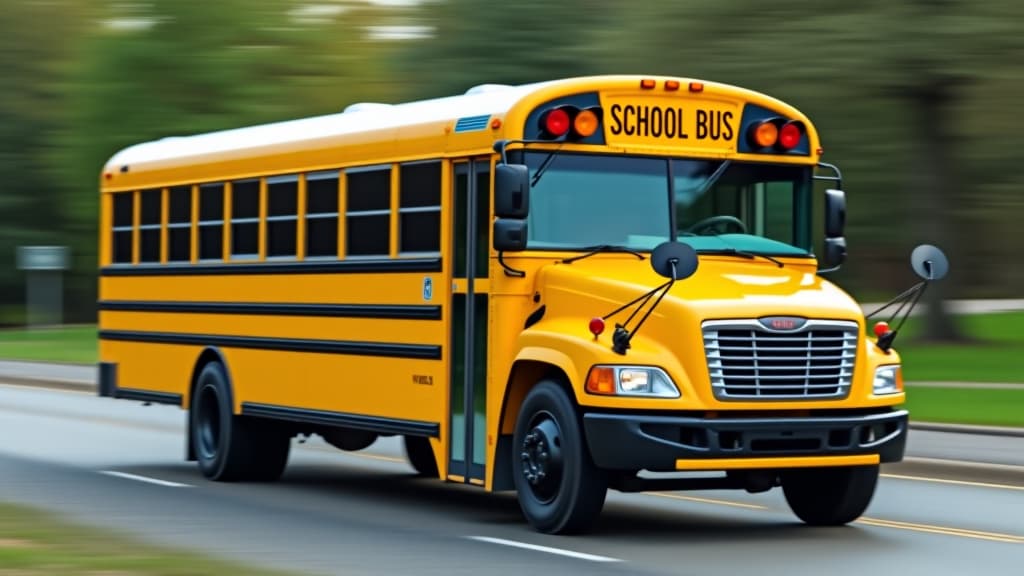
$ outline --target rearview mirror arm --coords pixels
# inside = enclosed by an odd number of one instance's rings
[[[497,258],[499,263],[503,268],[506,276],[513,277],[522,278],[526,276],[525,271],[519,270],[512,268],[504,261],[503,256],[504,252],[500,251],[499,250]]]

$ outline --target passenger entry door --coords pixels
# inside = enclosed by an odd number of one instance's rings
[[[486,457],[486,410],[488,315],[488,262],[491,219],[490,214],[490,158],[456,162],[453,167],[453,227],[452,242],[453,266],[451,314],[450,417],[449,467],[449,480],[483,485]]]

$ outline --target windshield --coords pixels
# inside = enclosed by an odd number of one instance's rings
[[[671,238],[687,243],[701,252],[739,250],[772,255],[809,255],[811,167],[730,162],[726,161],[561,153],[552,158],[531,191],[527,246],[532,249],[556,249],[571,250],[605,244],[646,251]],[[551,154],[547,152],[525,152],[524,158],[533,178]]]

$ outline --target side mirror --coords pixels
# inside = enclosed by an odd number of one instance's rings
[[[650,263],[656,273],[672,280],[682,280],[690,277],[696,272],[699,262],[696,251],[689,244],[669,241],[659,245],[652,251]]]
[[[926,244],[923,244],[916,247],[911,254],[911,264],[913,269],[917,275],[926,281],[932,281],[939,280],[945,277],[949,269],[949,265],[948,260],[942,250],[934,246]]]
[[[494,204],[495,216],[502,218],[523,219],[529,214],[529,192],[530,188],[529,171],[527,165],[513,164],[498,164],[495,169],[495,177]]]
[[[847,253],[845,238],[841,237],[830,237],[825,239],[824,248],[824,253],[822,259],[823,269],[818,272],[832,271],[838,268],[846,259]]]
[[[499,218],[494,221],[492,237],[494,249],[500,252],[513,252],[525,250],[527,243],[527,221],[524,219],[517,219]]]
[[[825,234],[826,238],[839,238],[844,236],[844,232],[846,216],[846,206],[845,193],[841,190],[830,189],[825,191]]]

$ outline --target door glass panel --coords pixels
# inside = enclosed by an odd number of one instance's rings
[[[488,278],[489,250],[489,237],[491,225],[490,210],[490,170],[489,165],[483,165],[476,175],[476,198],[475,207],[476,235],[474,278]]]
[[[465,457],[465,444],[466,428],[465,407],[465,388],[466,376],[465,372],[466,294],[457,293],[452,296],[452,317],[451,336],[452,348],[451,371],[451,395],[450,399],[451,425],[450,460],[464,463]]]
[[[458,164],[455,169],[454,212],[454,228],[453,237],[454,251],[454,278],[467,278],[467,260],[466,256],[467,248],[467,216],[468,184],[468,164]]]
[[[472,464],[485,465],[486,409],[487,369],[487,358],[488,294],[475,294],[474,299],[474,315],[473,378],[473,408],[474,414],[473,429]]]

